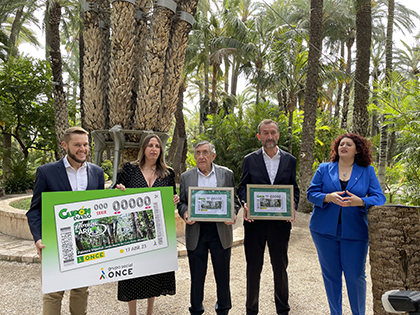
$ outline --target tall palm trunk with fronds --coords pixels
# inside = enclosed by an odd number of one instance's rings
[[[388,0],[388,19],[387,23],[386,46],[386,67],[385,71],[386,79],[387,84],[391,84],[390,83],[392,72],[392,44],[395,4],[395,0]],[[378,174],[378,179],[380,183],[383,190],[385,189],[385,176],[387,160],[388,133],[387,124],[384,124],[384,120],[386,120],[386,116],[382,115],[382,119],[380,147],[379,153]]]
[[[108,96],[109,62],[109,24],[110,26],[109,11],[110,7],[109,0],[98,0],[92,3],[98,4],[97,8],[93,7],[85,13],[84,18],[83,38],[85,47],[84,52],[84,61],[83,74],[85,91],[83,105],[87,130],[108,129]]]
[[[356,6],[357,10],[356,15],[356,20],[357,38],[356,42],[357,48],[356,58],[357,58],[354,90],[355,94],[354,99],[353,124],[353,131],[361,136],[366,137],[368,133],[369,121],[369,116],[367,108],[369,99],[370,52],[371,46],[372,19],[371,8],[371,0],[358,0]]]
[[[343,82],[341,78],[338,86],[337,99],[335,105],[334,113],[334,117],[338,119],[340,114],[340,104],[342,96],[343,88]],[[344,41],[342,41],[340,47],[340,52],[341,56],[340,61],[340,71],[344,72],[344,65],[345,45]]]
[[[144,61],[140,65],[139,89],[137,95],[137,105],[134,118],[134,128],[142,130],[157,130],[159,111],[162,105],[162,100],[161,98],[165,72],[166,51],[169,45],[170,33],[172,20],[174,16],[174,12],[168,8],[161,6],[155,6],[151,20],[152,27],[149,29],[149,33],[146,40]]]
[[[352,60],[351,53],[351,49],[353,45],[355,39],[353,35],[351,33],[350,36],[347,42],[347,54],[346,75],[346,81],[345,85],[343,101],[342,114],[341,128],[346,130],[348,126],[348,113],[350,98],[350,87],[352,83],[351,70],[351,64]]]
[[[54,99],[54,106],[55,128],[57,148],[57,158],[62,158],[65,154],[65,150],[61,147],[61,142],[63,139],[64,132],[69,126],[69,122],[66,98],[63,87],[62,68],[62,60],[60,48],[60,34],[59,27],[61,19],[61,6],[58,1],[54,0],[55,1],[47,1],[47,5],[48,27],[50,36],[50,45],[49,49],[50,63],[53,75],[54,87],[53,95]]]
[[[180,19],[178,19],[173,22],[170,33],[170,38],[166,55],[164,78],[162,93],[162,99],[158,114],[158,123],[156,126],[157,130],[166,132],[170,129],[172,122],[174,113],[177,111],[179,92],[182,80],[181,76],[188,42],[188,35],[192,27],[192,25],[185,21]],[[197,0],[189,1],[184,1],[178,2],[178,11],[186,12],[192,16],[196,13]]]
[[[121,125],[123,129],[131,129],[133,116],[134,104],[132,98],[132,90],[134,79],[134,72],[135,32],[135,5],[127,1],[114,1],[113,6],[112,33],[111,44],[111,58],[110,67],[109,90],[109,123],[111,127],[115,125]]]
[[[310,37],[310,41],[308,59],[308,65],[304,106],[304,118],[302,130],[302,137],[301,148],[299,156],[300,162],[300,173],[299,186],[302,196],[306,196],[306,191],[310,184],[313,172],[312,170],[314,159],[313,153],[315,142],[315,135],[316,115],[318,96],[318,70],[322,47],[322,35],[323,27],[322,23],[323,13],[323,0],[311,0]],[[301,198],[298,210],[302,212],[310,212],[312,208],[307,198]]]

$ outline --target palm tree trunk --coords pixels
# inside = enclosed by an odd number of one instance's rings
[[[2,163],[3,169],[3,180],[7,179],[9,176],[11,165],[12,144],[12,137],[11,133],[7,132],[8,133],[3,133],[3,165]]]
[[[293,134],[293,120],[294,112],[296,105],[296,100],[297,102],[296,95],[292,92],[291,91],[289,95],[288,112],[288,143],[288,152],[293,155],[293,140],[292,142]]]
[[[109,62],[110,55],[109,52],[109,38],[110,34],[108,26],[110,22],[109,15],[103,12],[109,12],[110,6],[108,0],[98,0],[100,10],[97,11],[93,10],[87,11],[84,16],[84,20],[83,37],[85,42],[83,75],[84,81],[85,95],[83,105],[85,116],[85,123],[87,130],[105,129],[109,129],[108,120],[108,115],[109,111],[108,102]],[[100,25],[101,22],[105,25]]]
[[[350,87],[352,82],[351,77],[351,64],[352,60],[351,53],[351,49],[354,42],[354,37],[352,36],[351,35],[347,43],[347,55],[346,76],[346,82],[344,92],[343,106],[342,111],[342,115],[341,128],[347,130],[347,124],[348,114],[350,95]]]
[[[66,153],[62,147],[61,142],[63,139],[64,132],[69,126],[69,122],[67,106],[63,85],[62,70],[62,61],[60,47],[60,35],[59,26],[61,19],[61,7],[58,1],[51,2],[47,2],[48,23],[50,32],[50,46],[49,50],[50,58],[50,63],[53,75],[54,87],[53,93],[54,101],[54,106],[55,128],[57,148],[57,158],[63,157]],[[48,6],[50,4],[50,9]]]
[[[218,103],[216,100],[217,81],[217,74],[219,66],[218,64],[213,64],[213,68],[212,85],[212,92],[211,97],[209,114],[217,114],[218,104]]]
[[[377,110],[373,110],[372,114],[371,127],[371,136],[372,138],[376,136],[379,133],[378,122]],[[376,100],[377,96],[377,92],[375,88],[373,90],[373,102],[377,107],[378,105],[378,101]],[[373,82],[377,82],[378,80],[378,73],[379,72],[375,71],[372,76],[372,80]]]
[[[370,60],[371,37],[372,27],[371,0],[362,0],[356,1],[357,5],[356,18],[356,29],[361,31],[357,31],[356,36],[357,53],[356,54],[357,61],[356,65],[355,82],[354,90],[355,94],[354,99],[353,124],[353,131],[361,136],[366,137],[368,133],[369,121],[369,116],[367,108],[369,99],[369,82],[370,70],[369,72]]]
[[[230,65],[228,56],[225,56],[224,59],[225,70],[224,81],[224,89],[226,94],[230,93],[229,92],[229,71]]]
[[[388,5],[388,19],[387,24],[386,47],[386,81],[388,85],[391,79],[392,69],[392,51],[393,29],[394,20],[395,0],[389,0]],[[388,125],[384,124],[386,119],[386,115],[382,115],[381,139],[380,142],[380,151],[378,167],[378,179],[381,186],[384,191],[385,187],[385,177],[387,161],[388,132]]]
[[[387,151],[388,135],[388,125],[384,124],[381,126],[380,143],[379,153],[378,174],[378,179],[383,191],[385,192],[385,179]]]
[[[85,96],[84,77],[83,73],[84,71],[84,57],[85,53],[84,52],[85,48],[83,32],[85,27],[81,27],[79,31],[79,87],[80,109],[81,123],[81,127],[85,129],[85,130],[89,130],[85,117],[84,100]],[[80,20],[84,22],[84,9],[80,5],[79,12]],[[91,143],[91,139],[89,139],[89,143]]]
[[[302,138],[301,147],[299,155],[300,163],[300,175],[299,186],[302,196],[306,195],[306,191],[310,184],[312,178],[314,158],[313,153],[315,142],[315,135],[316,115],[318,96],[318,74],[319,62],[322,49],[322,36],[323,26],[322,22],[323,14],[323,0],[311,0],[310,37],[309,43],[308,66],[304,105],[304,118],[302,130]],[[305,212],[310,212],[312,207],[307,198],[301,198],[298,209],[298,211]]]
[[[161,131],[167,132],[171,128],[174,114],[177,110],[178,101],[180,86],[182,80],[181,76],[182,70],[184,64],[186,51],[188,42],[188,35],[192,28],[192,25],[185,21],[177,18],[172,24],[170,32],[170,38],[166,52],[165,66],[161,105],[158,114],[158,121],[156,128]],[[178,10],[189,13],[193,16],[196,12],[198,1],[185,0],[178,3]]]
[[[238,76],[237,65],[235,55],[233,58],[231,76],[231,94],[234,96],[236,96],[237,92]]]
[[[339,118],[340,112],[340,104],[342,96],[343,88],[343,84],[341,79],[338,87],[337,98],[335,106],[334,115],[335,118]],[[345,71],[344,67],[345,47],[345,41],[341,42],[341,46],[340,50],[341,54],[340,69],[343,73]]]
[[[12,25],[10,32],[9,41],[10,52],[9,52],[8,56],[15,56],[17,55],[17,51],[16,42],[17,36],[21,28],[21,23],[22,23],[21,19],[23,14],[24,6],[23,4],[22,6],[17,9]]]
[[[150,33],[146,41],[145,50],[145,57],[140,69],[141,77],[140,75],[139,89],[137,95],[137,103],[134,115],[134,128],[142,130],[155,130],[159,131],[159,112],[163,112],[162,101],[162,95],[165,77],[165,72],[166,52],[169,44],[171,25],[174,14],[170,9],[159,6],[155,6],[152,17],[150,22],[152,26],[150,29]]]
[[[110,127],[117,125],[121,125],[123,129],[131,129],[133,117],[133,109],[132,90],[134,78],[134,63],[135,21],[134,17],[135,13],[135,7],[132,3],[124,1],[114,1],[113,6],[112,33],[111,46],[110,78],[109,79],[109,117]]]
[[[179,88],[179,93],[177,110],[175,114],[176,122],[176,128],[178,131],[178,141],[175,155],[173,165],[174,171],[177,178],[179,177],[181,173],[182,165],[185,161],[186,157],[186,140],[187,138],[183,113],[183,93],[187,90],[183,82]]]

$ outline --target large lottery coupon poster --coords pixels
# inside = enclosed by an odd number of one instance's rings
[[[177,254],[173,194],[173,187],[145,188],[121,190],[111,190],[56,192],[42,193],[42,228],[44,249],[42,255],[42,288],[45,293],[110,282],[147,275],[177,270]]]

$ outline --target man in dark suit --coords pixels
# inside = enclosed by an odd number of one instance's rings
[[[180,201],[177,206],[179,214],[186,223],[186,245],[188,252],[191,280],[190,300],[191,304],[189,310],[191,314],[203,314],[204,310],[203,303],[205,278],[207,269],[208,251],[210,251],[217,288],[217,300],[215,308],[217,314],[228,314],[231,307],[230,280],[230,266],[231,248],[233,240],[232,224],[235,222],[194,222],[188,220],[188,193],[189,187],[235,187],[233,172],[229,169],[212,163],[216,155],[214,145],[206,141],[201,141],[194,147],[194,157],[196,161],[197,167],[182,174],[180,184]],[[235,218],[240,207],[239,202],[235,202]]]
[[[93,190],[104,189],[104,172],[99,166],[86,162],[89,149],[88,132],[80,127],[71,127],[65,131],[62,145],[65,150],[67,155],[59,161],[46,164],[41,166],[37,169],[33,195],[31,206],[27,213],[28,223],[36,245],[38,255],[42,260],[42,249],[46,246],[42,244],[42,227],[41,229],[42,218],[41,214],[42,208],[42,192],[65,191]],[[86,314],[87,308],[88,287],[71,289],[70,298],[70,313],[73,315],[79,315]],[[60,291],[43,295],[43,315],[56,315],[61,313],[61,303],[64,291]]]
[[[299,189],[296,182],[296,158],[278,147],[279,133],[277,123],[266,118],[259,124],[257,137],[262,142],[262,148],[247,155],[243,160],[242,175],[237,191],[239,197],[244,206],[244,246],[247,265],[247,281],[246,314],[251,315],[258,314],[259,306],[259,294],[260,280],[264,259],[265,244],[268,244],[274,278],[274,295],[277,314],[285,315],[289,313],[290,308],[288,302],[288,281],[287,272],[288,258],[287,253],[291,227],[291,222],[276,220],[249,220],[245,218],[248,208],[246,203],[247,197],[247,184],[281,185],[294,185],[295,210],[299,201]]]

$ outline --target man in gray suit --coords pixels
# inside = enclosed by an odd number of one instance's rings
[[[235,187],[233,172],[228,168],[217,165],[213,163],[216,154],[214,145],[207,141],[200,141],[194,148],[194,156],[197,167],[182,174],[180,184],[180,201],[178,204],[178,209],[179,215],[183,218],[186,223],[186,248],[187,246],[191,278],[190,300],[191,304],[189,310],[191,314],[203,314],[204,310],[203,303],[205,278],[207,269],[208,251],[210,251],[217,288],[217,301],[215,307],[216,313],[226,315],[232,307],[229,281],[230,283],[230,266],[231,248],[233,240],[233,230],[232,225],[236,222],[196,222],[188,220],[188,193],[189,187]],[[235,219],[240,206],[235,196]]]

